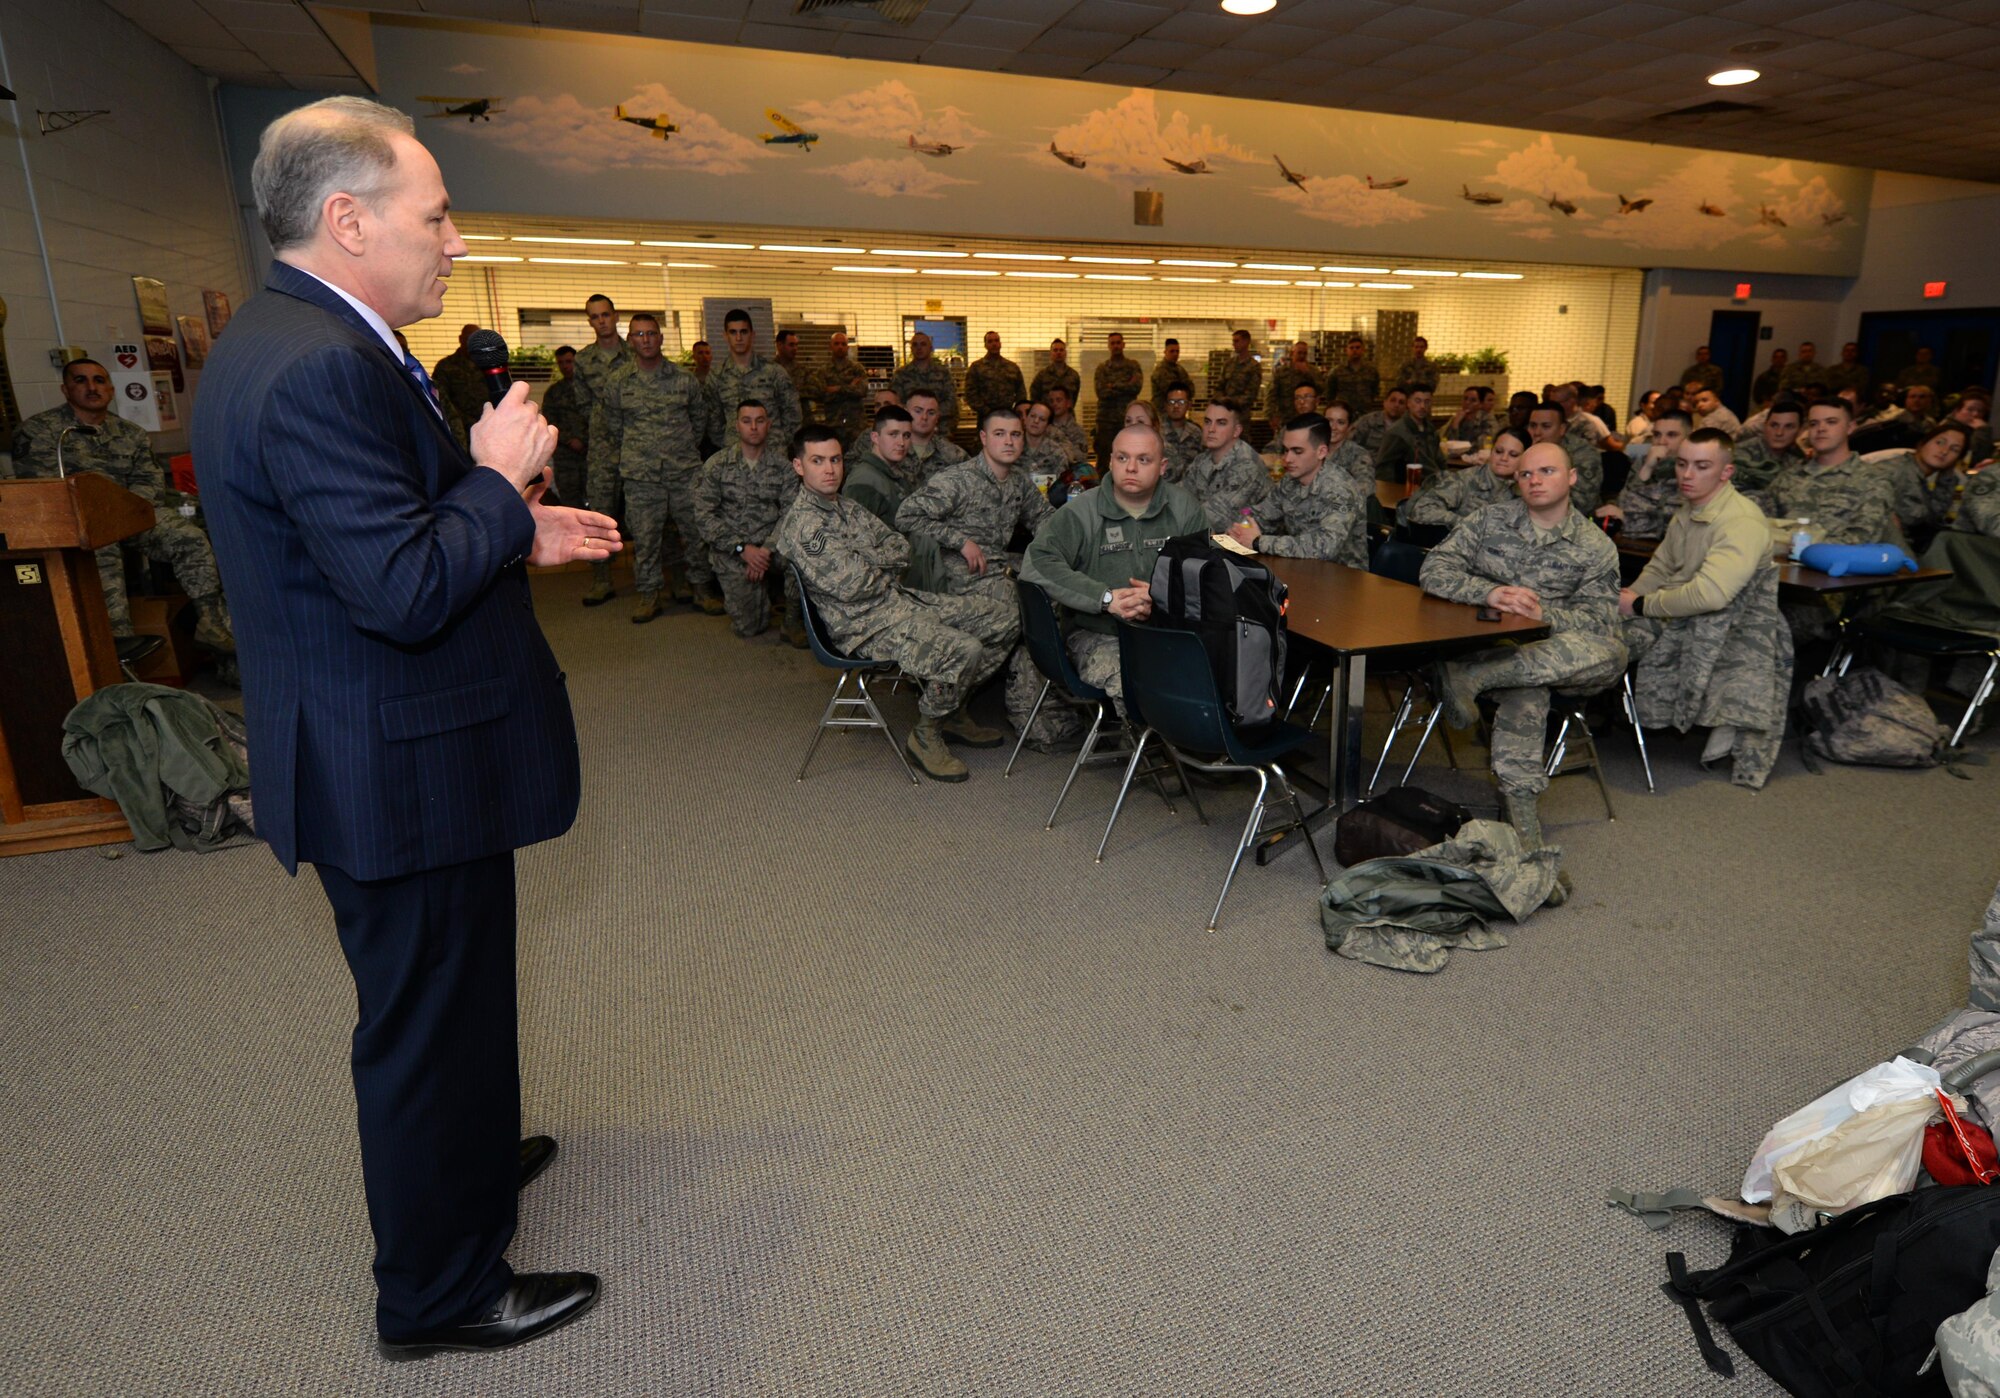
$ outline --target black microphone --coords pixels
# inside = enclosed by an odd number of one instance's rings
[[[481,328],[475,331],[468,339],[466,349],[471,362],[480,371],[489,401],[497,407],[513,385],[509,369],[509,352],[506,340],[494,330]]]

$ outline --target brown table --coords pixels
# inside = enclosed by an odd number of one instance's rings
[[[1338,813],[1360,800],[1362,731],[1367,659],[1371,656],[1408,656],[1477,649],[1501,639],[1532,640],[1549,634],[1546,624],[1505,613],[1497,623],[1477,620],[1477,608],[1432,597],[1417,587],[1328,561],[1263,557],[1263,561],[1289,588],[1287,629],[1327,648],[1336,655],[1329,791],[1329,803]]]

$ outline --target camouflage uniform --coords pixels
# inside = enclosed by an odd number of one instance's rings
[[[1063,387],[1068,393],[1073,410],[1080,397],[1081,385],[1080,376],[1074,368],[1066,363],[1061,365],[1051,363],[1038,371],[1031,383],[1028,396],[1030,401],[1045,402],[1048,394],[1054,387]]]
[[[1705,364],[1692,364],[1682,371],[1675,383],[1682,385],[1693,381],[1720,394],[1724,386],[1724,375],[1720,366],[1712,362]]]
[[[1322,465],[1309,484],[1301,484],[1288,474],[1251,510],[1251,517],[1262,532],[1254,547],[1262,554],[1278,557],[1325,559],[1363,570],[1368,568],[1366,499],[1345,472],[1333,467],[1330,461]]]
[[[1061,475],[1069,464],[1069,460],[1056,442],[1046,435],[1040,441],[1027,441],[1016,468],[1031,476],[1039,474]]]
[[[1990,467],[1971,479],[1959,504],[1953,528],[1991,538],[2000,538],[2000,467]]]
[[[1785,467],[1802,463],[1808,458],[1794,445],[1782,454],[1774,453],[1760,435],[1737,442],[1733,448],[1735,472],[1731,482],[1737,490],[1745,492],[1760,491]]]
[[[969,459],[968,454],[940,429],[928,442],[913,440],[905,462],[919,481],[925,480],[952,466],[960,464]]]
[[[1756,405],[1764,405],[1774,400],[1780,391],[1783,377],[1783,370],[1773,366],[1757,376],[1752,385],[1751,392],[1752,403]]]
[[[1405,480],[1407,467],[1414,464],[1422,468],[1426,477],[1444,472],[1445,467],[1442,446],[1436,430],[1427,423],[1418,423],[1411,412],[1406,414],[1388,426],[1376,451],[1375,474],[1378,479],[1390,482]]]
[[[1351,419],[1373,412],[1379,405],[1379,375],[1373,366],[1365,362],[1358,366],[1350,366],[1345,361],[1329,375],[1331,400],[1345,403],[1350,409]]]
[[[599,412],[604,438],[618,465],[625,495],[627,527],[634,549],[635,587],[640,594],[659,593],[665,586],[665,566],[681,561],[696,592],[711,595],[716,581],[708,562],[695,502],[695,485],[701,470],[700,444],[705,430],[715,431],[714,402],[691,373],[664,358],[653,373],[644,372],[634,359],[621,364],[605,381]],[[662,556],[669,520],[677,526],[682,545],[678,559]]]
[[[1266,412],[1269,419],[1281,424],[1294,416],[1293,395],[1298,386],[1310,384],[1323,403],[1325,398],[1326,384],[1325,376],[1318,368],[1309,363],[1301,369],[1288,361],[1273,372],[1266,400]]]
[[[1013,598],[1004,605],[980,596],[955,596],[909,589],[897,581],[910,560],[910,543],[857,503],[800,489],[780,523],[770,546],[800,569],[832,643],[847,653],[896,665],[922,685],[917,708],[926,719],[944,719],[957,711],[974,689],[998,672],[1019,635],[1019,609]]]
[[[1628,660],[1618,627],[1619,564],[1612,540],[1574,508],[1554,530],[1538,530],[1522,500],[1503,501],[1458,525],[1447,539],[1428,554],[1419,574],[1424,591],[1465,604],[1483,604],[1494,587],[1507,585],[1531,588],[1540,598],[1544,620],[1552,633],[1547,639],[1489,650],[1449,661],[1445,667],[1448,715],[1458,727],[1470,723],[1470,697],[1491,691],[1498,704],[1490,747],[1493,773],[1504,795],[1533,796],[1546,789],[1544,753],[1551,690],[1594,690],[1616,681]]]
[[[813,371],[808,378],[808,396],[819,404],[822,421],[840,433],[844,446],[851,446],[864,435],[869,425],[865,408],[868,392],[868,371],[852,356],[838,360],[833,360]]]
[[[1399,505],[1397,514],[1405,523],[1450,526],[1480,513],[1493,504],[1517,498],[1513,479],[1495,476],[1489,468],[1481,467],[1450,469],[1435,475],[1427,474],[1418,492]]]
[[[1451,439],[1469,441],[1475,451],[1491,444],[1488,439],[1497,434],[1503,423],[1494,413],[1482,409],[1458,416],[1455,427],[1447,425],[1444,435]]]
[[[1828,392],[1836,394],[1846,388],[1853,388],[1862,401],[1866,403],[1872,384],[1872,374],[1869,366],[1856,360],[1853,364],[1837,362],[1827,367],[1824,377]]]
[[[1009,467],[1003,480],[982,455],[937,474],[905,499],[897,512],[896,527],[913,539],[932,539],[940,548],[950,593],[976,593],[1011,606],[1016,604],[1009,548],[1019,528],[1032,534],[1052,512],[1045,498],[1023,471]],[[985,573],[975,576],[960,550],[968,540],[977,544],[987,558]]]
[[[1184,419],[1179,423],[1163,422],[1162,435],[1165,456],[1164,478],[1177,483],[1183,480],[1188,466],[1203,450],[1201,429],[1192,421]]]
[[[1633,686],[1639,722],[1646,727],[1727,727],[1737,730],[1732,752],[1734,784],[1761,789],[1776,761],[1783,735],[1793,667],[1793,635],[1780,616],[1777,567],[1770,559],[1767,528],[1756,506],[1727,485],[1701,507],[1683,506],[1675,515],[1659,551],[1632,585],[1646,613],[1624,620],[1623,637],[1635,667]]]
[[[1211,532],[1222,532],[1242,520],[1245,510],[1256,505],[1269,493],[1271,486],[1268,470],[1260,456],[1240,438],[1228,448],[1219,464],[1211,451],[1203,451],[1191,461],[1180,483],[1202,504]]]
[[[714,454],[705,462],[693,487],[693,512],[712,567],[721,587],[734,634],[748,639],[768,628],[770,616],[768,578],[750,580],[741,550],[743,545],[767,546],[800,484],[786,454],[768,441],[755,462],[748,459],[741,441]],[[788,615],[797,614],[796,588],[781,558],[774,558],[770,567],[783,579]]]
[[[931,392],[938,400],[940,412],[940,432],[948,434],[958,423],[958,399],[949,368],[934,356],[921,363],[912,360],[894,373],[890,384],[900,400],[906,407],[912,394],[921,390]]]
[[[577,380],[573,377],[552,382],[543,396],[541,407],[544,417],[558,430],[558,442],[552,463],[555,495],[564,506],[581,507],[587,500],[590,411]],[[569,445],[573,441],[582,444],[583,450],[575,450]]]
[[[1064,456],[1067,465],[1084,460],[1089,456],[1088,441],[1080,424],[1072,413],[1052,422],[1046,436]]]
[[[605,387],[611,373],[620,366],[631,361],[631,352],[621,337],[614,348],[593,343],[576,352],[577,400],[589,415],[586,493],[586,503],[590,509],[615,516],[621,513],[621,491],[617,457],[604,434],[601,409]]]
[[[1763,508],[1774,518],[1807,518],[1820,530],[1825,543],[1873,543],[1898,541],[1892,486],[1887,475],[1851,452],[1843,461],[1825,466],[1808,461],[1782,468],[1763,491]]]
[[[1094,448],[1099,464],[1107,464],[1110,444],[1122,427],[1125,412],[1139,396],[1145,385],[1144,374],[1137,362],[1126,357],[1101,361],[1094,370],[1094,390],[1096,398],[1095,439]]]
[[[1912,363],[1899,372],[1894,380],[1895,386],[1899,393],[1913,386],[1923,386],[1936,390],[1940,382],[1940,370],[1936,364],[1918,364]]]
[[[1938,532],[1949,526],[1966,478],[1956,466],[1935,473],[1925,472],[1913,451],[1901,456],[1876,463],[1890,478],[1896,516],[1913,553],[1921,553]]]
[[[1263,365],[1253,356],[1238,361],[1232,356],[1210,396],[1210,400],[1227,399],[1235,402],[1241,409],[1246,421],[1254,414],[1259,399],[1263,376]]]
[[[1366,413],[1354,421],[1348,439],[1369,454],[1372,474],[1374,460],[1391,423],[1382,410],[1377,409]]]
[[[725,447],[738,443],[736,419],[741,402],[754,398],[765,406],[770,422],[768,442],[777,444],[780,451],[789,454],[802,423],[802,408],[791,378],[779,364],[752,353],[748,367],[739,368],[731,355],[712,367],[707,386],[713,405],[712,440]]]
[[[1327,462],[1327,467],[1339,469],[1356,483],[1362,494],[1364,503],[1373,494],[1376,481],[1374,455],[1350,436],[1334,448]],[[1425,484],[1429,485],[1430,479],[1427,475]]]
[[[803,425],[803,405],[807,399],[811,378],[811,370],[795,357],[789,364],[776,360],[792,382],[794,395],[801,407],[801,425]],[[784,449],[789,452],[789,443]]]
[[[1434,391],[1441,376],[1434,364],[1425,356],[1413,356],[1399,364],[1396,374],[1397,385],[1422,384]]]
[[[1150,377],[1151,400],[1164,419],[1166,400],[1170,392],[1177,387],[1186,391],[1192,403],[1195,396],[1194,382],[1184,364],[1162,358],[1156,362]]]
[[[1781,377],[1781,391],[1796,394],[1808,386],[1816,385],[1824,389],[1829,383],[1827,366],[1814,361],[1809,363],[1794,362],[1788,365]],[[1706,385],[1720,392],[1720,371],[1717,369],[1717,383]]]
[[[488,401],[483,376],[472,362],[467,351],[461,347],[441,359],[432,370],[431,378],[436,391],[468,432],[471,425],[479,420]],[[458,433],[462,446],[469,440],[464,433]]]
[[[1623,514],[1623,535],[1638,539],[1662,539],[1681,502],[1674,462],[1663,460],[1653,466],[1650,480],[1640,479],[1640,462],[1636,462],[1616,502]]]
[[[967,367],[964,384],[965,397],[971,409],[975,423],[979,422],[986,412],[999,408],[1013,408],[1027,398],[1026,385],[1019,366],[1014,362],[996,354],[975,360]]]
[[[110,412],[91,436],[75,431],[61,445],[62,464],[68,473],[91,472],[105,476],[152,505],[155,525],[144,533],[94,551],[114,636],[132,635],[122,544],[135,543],[150,557],[168,562],[180,587],[204,610],[220,610],[221,586],[210,541],[201,527],[166,503],[167,485],[146,430]],[[62,430],[82,425],[67,404],[31,416],[18,425],[12,447],[15,474],[23,479],[57,476],[57,447]]]
[[[1571,492],[1571,503],[1579,512],[1588,515],[1602,503],[1603,479],[1602,450],[1589,425],[1590,415],[1578,412],[1569,421],[1562,444],[1569,456],[1577,478]]]

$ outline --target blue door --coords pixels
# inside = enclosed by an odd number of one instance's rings
[[[1870,366],[1875,385],[1893,382],[1902,370],[1915,362],[1917,349],[1928,348],[1939,371],[1939,392],[1941,400],[1973,385],[1991,390],[2000,371],[2000,307],[1956,310],[1870,312],[1862,314],[1858,336],[1861,360]]]
[[[1761,313],[1752,311],[1717,311],[1712,313],[1708,342],[1713,363],[1723,371],[1724,381],[1720,396],[1725,405],[1742,418],[1750,415],[1750,390],[1755,378]]]

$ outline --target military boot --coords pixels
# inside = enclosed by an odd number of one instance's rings
[[[719,590],[711,584],[709,588],[693,592],[693,600],[698,609],[706,615],[715,616],[723,615],[726,610],[725,602]]]
[[[226,655],[236,653],[236,644],[219,594],[192,599],[198,616],[193,636],[195,643],[217,653]]]
[[[634,609],[630,618],[633,624],[646,624],[661,614],[660,594],[656,592],[640,592],[636,597]]]
[[[608,561],[592,562],[593,586],[583,595],[582,604],[587,607],[595,607],[611,600],[615,595],[611,577],[611,567]]]
[[[974,748],[992,748],[1005,743],[1005,734],[999,730],[978,724],[962,704],[956,711],[938,721],[938,730],[949,740]]]
[[[667,570],[667,593],[675,603],[690,603],[694,601],[694,593],[687,573],[684,568],[678,565],[672,565]]]
[[[920,717],[907,740],[906,749],[926,775],[941,782],[961,782],[967,780],[970,774],[966,766],[949,751],[938,721],[927,717]]]
[[[1443,661],[1429,666],[1428,677],[1434,696],[1443,710],[1443,717],[1449,727],[1459,729],[1472,727],[1478,720],[1477,689],[1471,685],[1461,669]]]
[[[1531,794],[1502,793],[1507,821],[1517,830],[1524,852],[1545,848],[1537,806],[1537,797]],[[1560,906],[1567,901],[1574,887],[1567,873],[1558,871],[1556,885],[1551,888],[1544,901],[1545,906],[1553,907]]]
[[[797,649],[808,649],[809,642],[801,610],[787,609],[782,624],[782,634],[786,642]]]

